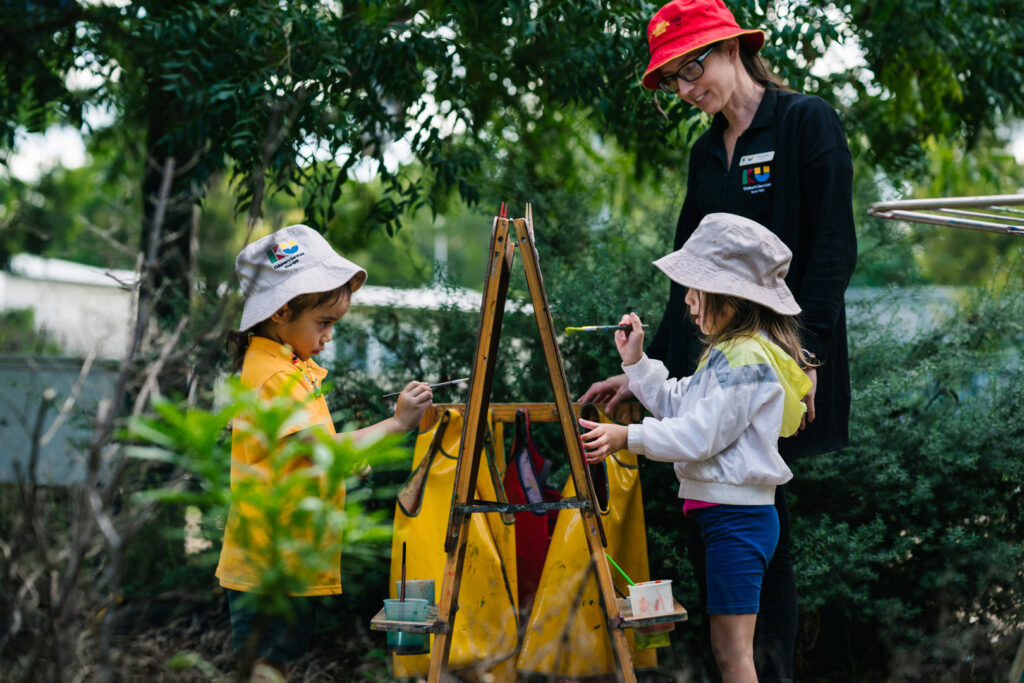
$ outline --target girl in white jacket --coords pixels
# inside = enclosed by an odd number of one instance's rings
[[[628,426],[580,421],[587,462],[596,463],[623,447],[654,460],[673,462],[685,515],[694,515],[706,545],[707,602],[713,652],[724,682],[757,682],[753,659],[753,640],[763,574],[778,542],[779,523],[774,504],[775,488],[793,477],[778,451],[778,438],[796,433],[804,419],[803,397],[812,385],[795,358],[801,358],[796,316],[801,311],[784,282],[792,253],[773,233],[754,221],[724,212],[707,215],[682,248],[654,262],[669,278],[689,288],[685,299],[691,316],[705,337],[706,349],[694,375],[681,379],[669,378],[664,364],[643,354],[644,331],[635,312],[623,317],[621,323],[633,328],[614,335],[631,391],[654,416]]]

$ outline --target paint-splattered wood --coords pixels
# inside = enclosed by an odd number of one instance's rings
[[[632,614],[631,604],[629,599],[617,599],[621,619],[621,623],[617,626],[620,628],[635,628],[659,624],[684,621],[688,619],[688,615],[686,610],[678,601],[673,600],[674,608],[672,612],[655,616],[641,617],[634,617]]]
[[[411,633],[439,633],[442,627],[441,622],[437,621],[438,608],[436,604],[428,607],[427,617],[426,621],[405,621],[389,620],[385,618],[385,613],[383,608],[373,617],[370,623],[371,630],[384,631],[399,631]]]
[[[559,422],[556,403],[489,403],[489,408],[497,421],[511,423],[515,422],[515,413],[520,408],[528,410],[532,422]],[[632,401],[618,404],[610,417],[623,424],[639,423],[642,419],[645,411],[639,402]],[[428,431],[444,411],[451,408],[464,414],[465,403],[441,403],[435,404],[425,412],[420,424],[420,431]],[[578,417],[584,404],[573,403],[574,414]],[[595,404],[599,409],[604,410],[604,404]]]

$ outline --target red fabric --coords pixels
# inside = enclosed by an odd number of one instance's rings
[[[516,429],[509,463],[503,479],[503,484],[509,503],[518,504],[561,500],[561,493],[546,482],[551,463],[537,450],[530,434],[528,413],[524,410],[517,413]],[[528,613],[539,583],[550,541],[557,519],[557,509],[546,512],[523,511],[515,513],[515,530],[519,608],[521,613]]]
[[[647,35],[651,58],[642,80],[644,87],[652,90],[657,88],[661,75],[658,69],[671,60],[692,51],[732,37],[737,37],[753,51],[757,52],[764,44],[764,32],[758,29],[742,29],[722,0],[674,0],[660,8],[648,24]]]

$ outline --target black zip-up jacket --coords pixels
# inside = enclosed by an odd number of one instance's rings
[[[852,207],[852,161],[846,137],[836,112],[821,98],[768,88],[748,129],[738,139],[730,168],[726,168],[723,134],[728,122],[717,114],[710,129],[699,138],[691,151],[686,195],[677,228],[674,249],[680,249],[706,214],[726,211],[758,221],[778,235],[794,254],[786,282],[803,310],[801,317],[803,346],[818,357],[815,422],[793,437],[780,440],[780,451],[786,460],[831,451],[849,445],[850,387],[844,294],[856,262],[856,240]],[[691,376],[703,347],[684,303],[685,288],[673,282],[664,316],[646,352],[650,357],[662,360],[673,377]]]

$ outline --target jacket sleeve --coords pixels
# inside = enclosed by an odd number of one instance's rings
[[[753,383],[719,384],[714,382],[707,393],[681,414],[660,419],[647,417],[642,424],[629,425],[627,446],[629,450],[658,461],[678,462],[706,460],[720,453],[736,441],[751,424],[755,416],[766,404],[780,400],[784,389],[776,382],[769,383],[757,382]]]
[[[659,360],[651,359],[645,353],[636,364],[622,367],[629,381],[629,387],[633,394],[654,416],[658,418],[676,413],[691,378],[668,378],[668,368]]]
[[[810,247],[805,274],[793,293],[803,309],[801,320],[804,327],[803,345],[825,362],[830,337],[844,305],[844,294],[856,263],[857,247],[852,205],[852,159],[839,118],[827,103],[817,98],[808,98],[809,106],[798,126],[800,163],[799,172],[802,203],[801,220]]]

